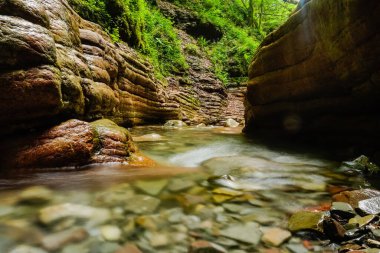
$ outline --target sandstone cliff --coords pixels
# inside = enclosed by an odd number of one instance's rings
[[[114,44],[108,35],[96,25],[80,18],[64,0],[29,1],[25,0],[8,0],[0,2],[0,120],[2,132],[21,127],[45,124],[55,118],[68,118],[72,117],[90,120],[102,117],[108,117],[118,123],[128,125],[158,120],[177,118],[179,114],[178,105],[170,101],[162,83],[155,79],[150,65],[125,44]]]
[[[216,27],[210,23],[203,22],[192,12],[165,1],[157,1],[159,10],[172,20],[177,28],[177,34],[181,41],[181,48],[189,68],[187,72],[177,75],[173,75],[168,78],[170,97],[179,105],[182,119],[188,123],[193,124],[205,123],[206,124],[216,124],[221,123],[224,119],[223,113],[226,109],[228,97],[222,82],[218,79],[213,71],[213,66],[207,55],[202,49],[198,47],[196,38],[201,36],[211,41],[218,40],[223,36],[222,32]]]
[[[345,140],[355,144],[360,144],[366,145],[366,141],[377,142],[380,136],[380,116],[379,109],[380,87],[380,29],[380,2],[376,0],[361,1],[353,0],[332,1],[328,0],[311,0],[302,2],[295,12],[285,24],[266,38],[254,58],[249,70],[249,83],[247,91],[246,108],[246,131],[253,133],[263,129],[284,135],[300,134],[298,136],[310,136],[309,140],[317,141],[331,138],[335,140],[343,136]]]

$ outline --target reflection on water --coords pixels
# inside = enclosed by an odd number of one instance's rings
[[[282,248],[297,247],[302,249],[302,243],[293,238],[289,239],[289,233],[286,229],[288,215],[304,208],[317,208],[329,200],[328,185],[351,187],[357,183],[355,178],[348,178],[334,171],[337,163],[321,159],[317,156],[282,148],[272,149],[244,137],[238,129],[212,128],[195,128],[169,129],[158,127],[139,127],[132,130],[141,150],[161,164],[155,168],[133,168],[117,165],[104,165],[94,166],[77,171],[40,171],[36,173],[20,173],[11,177],[3,177],[0,181],[2,189],[0,196],[0,252],[37,252],[79,253],[83,252],[114,253],[124,252],[187,253],[190,247],[197,247],[199,239],[216,243],[226,252],[261,252],[272,247]],[[286,239],[275,245],[271,244],[267,232],[272,227]]]

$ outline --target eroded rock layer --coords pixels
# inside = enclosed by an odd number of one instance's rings
[[[212,71],[213,65],[202,50],[197,45],[197,41],[187,33],[181,30],[176,30],[181,40],[181,46],[189,68],[187,75],[179,75],[168,78],[170,98],[179,105],[181,114],[180,118],[184,121],[190,124],[197,124],[201,123],[210,124],[217,124],[224,120],[223,113],[225,110],[227,103],[227,95],[226,90],[221,82]]]
[[[102,117],[108,117],[119,123],[128,125],[175,118],[179,117],[178,105],[170,101],[164,89],[163,84],[153,77],[151,66],[125,44],[114,44],[109,37],[99,26],[81,19],[70,7],[65,0],[36,0],[32,1],[22,0],[8,0],[0,2],[0,121],[1,132],[10,132],[15,128],[37,126],[49,122],[54,118],[67,118],[74,117],[90,120]]]
[[[262,44],[250,67],[249,74],[250,79],[247,91],[246,112],[247,132],[254,132],[261,129],[270,130],[283,134],[291,134],[298,133],[303,136],[310,136],[315,140],[343,137],[352,142],[365,144],[368,140],[377,141],[380,136],[380,118],[379,109],[380,87],[380,36],[379,32],[380,20],[380,2],[376,0],[363,1],[353,0],[332,1],[328,0],[311,0],[302,2],[294,14],[285,24],[266,38]]]

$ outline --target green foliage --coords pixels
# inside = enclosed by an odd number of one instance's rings
[[[165,76],[169,75],[171,73],[175,73],[182,72],[188,68],[185,58],[182,54],[180,47],[180,42],[173,28],[171,21],[164,17],[158,10],[152,9],[145,18],[146,24],[146,29],[144,30],[143,39],[145,43],[142,51],[150,57],[154,65],[159,68],[161,74]]]
[[[226,85],[233,79],[247,76],[247,69],[254,53],[264,36],[275,29],[287,19],[295,5],[286,3],[282,0],[167,0],[194,11],[204,23],[210,23],[222,30],[223,38],[215,42],[208,41],[202,37],[198,38],[197,45],[189,44],[184,47],[185,52],[196,55],[201,50],[209,54],[210,58],[214,64],[216,74]],[[150,60],[155,67],[158,76],[164,77],[174,73],[183,73],[188,67],[180,46],[180,41],[174,29],[171,21],[163,16],[156,8],[150,5],[144,0],[69,0],[74,9],[83,17],[101,25],[110,35],[114,41],[124,41],[136,48]]]
[[[150,6],[143,0],[69,0],[74,9],[84,18],[100,25],[107,31],[115,42],[123,41],[136,48],[148,57],[155,67],[158,77],[166,76],[173,72],[179,72],[184,71],[187,67],[185,59],[180,50],[180,42],[169,19],[165,18],[159,11]]]
[[[185,48],[185,51],[192,55],[198,55],[200,54],[200,50],[198,46],[198,45],[191,43],[187,44],[186,43],[184,50]]]
[[[202,37],[198,39],[198,44],[201,49],[207,51],[215,67],[215,74],[226,84],[230,83],[234,79],[238,79],[240,83],[246,79],[240,77],[247,77],[247,71],[252,58],[258,46],[267,33],[271,32],[284,22],[288,18],[295,6],[296,5],[286,3],[282,0],[170,0],[175,4],[186,8],[190,8],[199,15],[203,22],[209,22],[215,25],[221,29],[224,35],[220,41],[214,42],[209,42]],[[249,1],[252,1],[253,10],[249,13]],[[253,15],[251,19],[258,25],[251,24],[249,15]]]

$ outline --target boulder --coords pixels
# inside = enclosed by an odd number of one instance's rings
[[[4,140],[0,144],[0,159],[1,169],[30,169],[49,168],[73,166],[80,166],[97,163],[115,162],[133,165],[135,160],[138,165],[142,163],[137,154],[137,150],[128,131],[124,128],[118,126],[110,120],[103,119],[90,123],[78,120],[70,120],[44,131],[30,134],[26,136],[16,137],[10,137]]]
[[[246,122],[246,131],[254,133],[262,130],[266,132],[275,133],[282,136],[300,136],[305,137],[315,142],[319,141],[330,142],[338,140],[355,145],[378,144],[380,120],[378,99],[380,95],[380,46],[379,26],[380,2],[376,0],[363,1],[353,0],[332,1],[328,0],[311,0],[301,1],[297,9],[285,24],[265,38],[251,64],[249,70],[249,79],[247,91],[245,116]]]

